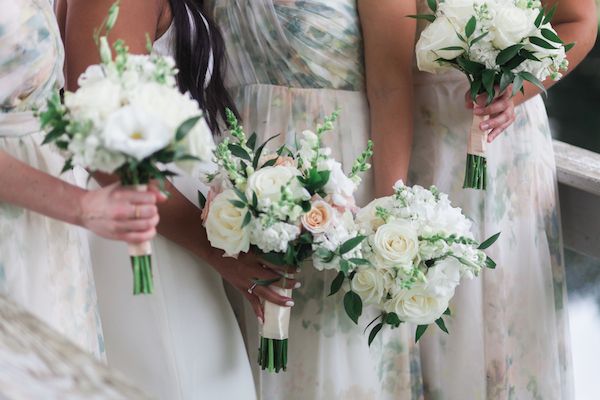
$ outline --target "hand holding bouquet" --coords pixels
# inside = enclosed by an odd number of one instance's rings
[[[484,94],[489,104],[512,86],[512,96],[524,91],[524,81],[530,82],[545,92],[543,81],[549,78],[555,80],[561,79],[561,71],[568,69],[566,53],[574,44],[565,45],[550,24],[557,6],[546,12],[538,0],[444,0],[438,4],[435,0],[428,0],[428,5],[434,14],[413,16],[432,22],[421,35],[416,47],[417,61],[420,70],[432,73],[440,73],[452,68],[462,71],[469,79],[471,96],[474,102],[479,95]],[[483,118],[475,115],[468,142],[466,171],[464,188],[486,189],[486,151],[487,133],[479,129]]]
[[[156,55],[131,55],[122,41],[118,40],[114,45],[115,58],[106,38],[116,21],[118,13],[118,3],[114,3],[103,25],[96,33],[96,39],[102,61],[101,65],[91,65],[78,80],[80,88],[74,93],[66,92],[62,105],[58,93],[48,102],[47,110],[40,115],[42,127],[48,132],[43,143],[52,143],[62,151],[66,158],[65,171],[76,165],[93,172],[97,171],[117,175],[123,185],[130,185],[141,191],[145,191],[149,182],[155,180],[162,182],[174,173],[159,167],[168,163],[211,158],[214,145],[211,133],[203,119],[199,106],[189,95],[180,93],[176,86],[174,60]],[[147,243],[129,246],[134,278],[134,294],[152,293],[153,285],[151,266],[151,244]]]
[[[232,113],[227,111],[231,137],[218,145],[215,154],[219,170],[208,177],[210,188],[208,199],[201,196],[208,238],[213,246],[223,250],[226,256],[235,257],[240,253],[256,252],[272,265],[299,267],[313,256],[314,252],[333,254],[327,262],[334,262],[333,250],[341,248],[344,253],[349,253],[364,239],[358,236],[353,220],[354,194],[360,182],[359,174],[369,169],[368,159],[372,154],[372,145],[359,157],[349,176],[343,173],[341,165],[331,157],[331,149],[323,146],[322,139],[324,134],[332,129],[337,113],[325,119],[325,123],[315,133],[308,131],[302,133],[294,150],[282,145],[275,154],[268,152],[265,147],[271,139],[257,147],[255,133],[248,138]],[[261,329],[259,363],[263,369],[274,372],[286,369],[289,331],[290,308],[276,305],[266,301],[264,305],[264,323]],[[278,281],[278,279],[269,281],[254,280],[250,292],[258,285],[268,286]],[[291,289],[273,288],[284,296],[291,297]]]
[[[349,317],[357,324],[364,304],[376,307],[382,313],[366,327],[374,325],[368,339],[369,345],[386,324],[396,329],[401,323],[412,323],[417,325],[416,338],[417,342],[431,323],[436,323],[444,332],[448,333],[443,318],[444,314],[450,315],[449,303],[462,278],[475,278],[484,267],[495,268],[496,264],[482,251],[494,243],[500,235],[495,235],[481,244],[475,241],[471,232],[471,222],[464,216],[459,208],[452,207],[447,196],[433,187],[427,190],[419,186],[407,187],[400,181],[395,186],[395,195],[376,199],[357,213],[355,222],[361,234],[367,235],[356,257],[355,265],[348,268],[342,268],[332,284],[331,293],[335,293],[345,286],[347,291],[344,298],[344,306]]]

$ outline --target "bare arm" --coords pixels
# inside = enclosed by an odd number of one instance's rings
[[[416,13],[416,0],[380,0],[376,1],[359,0],[358,5],[364,38],[367,91],[370,109],[371,129],[372,137],[376,145],[374,163],[376,197],[391,194],[393,185],[399,178],[406,181],[412,147],[413,123],[413,64],[416,22],[405,17]]]
[[[0,150],[0,202],[9,203],[67,223],[82,226],[110,239],[122,240],[133,243],[139,243],[151,239],[156,233],[154,228],[158,222],[156,206],[156,196],[151,193],[140,193],[115,186],[95,191],[87,191],[32,167]],[[141,218],[135,219],[136,213]]]
[[[244,293],[260,317],[262,313],[258,296],[245,292],[252,284],[252,279],[271,279],[277,275],[262,267],[261,262],[252,256],[243,256],[238,260],[222,258],[223,252],[211,247],[201,223],[201,211],[173,186],[169,184],[168,189],[171,194],[169,200],[159,206],[161,221],[157,229],[162,235],[208,262],[230,283]],[[99,56],[92,39],[92,33],[95,27],[100,25],[113,0],[60,0],[56,9],[63,14],[58,17],[65,35],[67,90],[76,90],[78,77],[90,65],[99,63]],[[109,42],[119,39],[124,40],[131,53],[143,54],[147,52],[145,34],[149,34],[152,40],[168,29],[171,19],[166,0],[129,0],[122,1],[118,21],[110,35]],[[286,305],[291,299],[280,296],[269,288],[257,287],[254,293],[277,304]],[[107,185],[115,181],[115,177],[95,173],[94,178],[102,185]],[[287,279],[287,285],[294,285],[295,281]]]

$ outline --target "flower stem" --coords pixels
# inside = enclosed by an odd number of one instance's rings
[[[467,154],[466,168],[465,177],[463,188],[471,188],[481,190],[486,190],[487,186],[487,159],[482,156]]]

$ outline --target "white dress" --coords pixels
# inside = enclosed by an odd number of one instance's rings
[[[101,314],[105,330],[106,349],[109,365],[120,370],[150,394],[164,400],[220,399],[255,400],[255,391],[249,364],[239,328],[225,294],[221,277],[207,264],[182,248],[159,236],[153,242],[153,266],[155,290],[152,295],[132,296],[132,278],[126,246],[93,236],[91,240],[93,262]],[[190,178],[180,177],[173,183],[192,202],[197,200],[198,181]],[[174,30],[173,26],[155,44],[155,52],[173,54],[173,38]],[[197,229],[203,229],[199,220]]]
[[[82,229],[0,201],[0,292],[28,310],[86,350],[102,359],[104,350],[87,239]],[[0,150],[40,170],[58,177],[65,160],[50,146],[42,146],[43,135],[39,131],[39,124],[31,110],[44,106],[48,97],[62,85],[63,48],[50,0],[0,0],[0,127]],[[60,177],[75,184],[74,173],[70,172]]]

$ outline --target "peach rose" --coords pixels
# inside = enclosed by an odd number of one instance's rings
[[[203,209],[202,210],[201,217],[203,225],[205,225],[209,214],[211,204],[214,199],[219,193],[212,188],[211,188],[209,192],[208,193],[205,205]]]
[[[312,233],[323,233],[328,228],[332,221],[334,209],[323,200],[313,201],[311,209],[309,212],[303,215],[301,221],[305,229]]]
[[[297,168],[297,164],[295,160],[291,157],[287,156],[279,156],[278,154],[274,153],[273,154],[269,154],[261,158],[260,162],[261,166],[264,166],[264,164],[271,160],[276,159],[274,166],[281,166]]]

